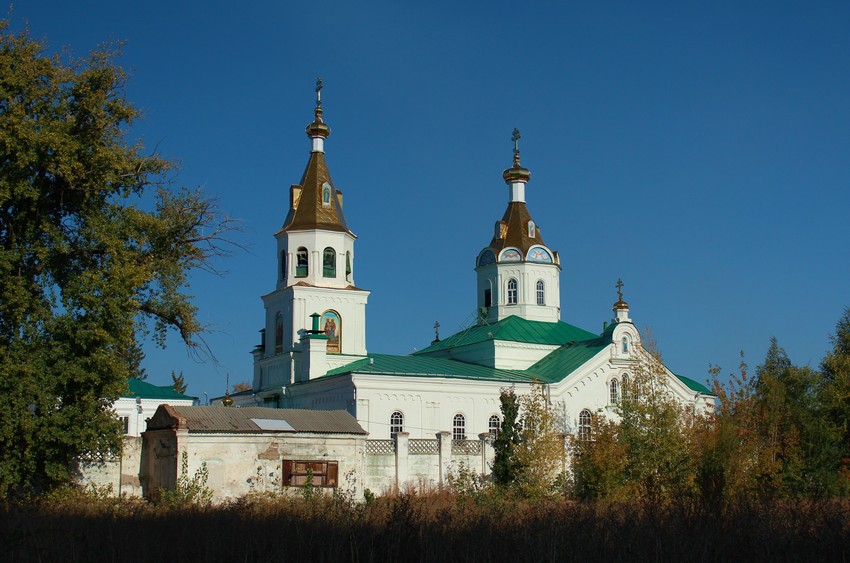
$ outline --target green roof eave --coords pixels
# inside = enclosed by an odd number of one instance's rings
[[[531,321],[515,316],[510,316],[495,323],[472,326],[414,353],[415,356],[425,356],[431,353],[477,344],[488,340],[520,342],[524,343],[559,346],[570,342],[598,338],[599,335],[561,321],[553,322]]]
[[[520,383],[532,381],[534,376],[523,370],[505,370],[478,365],[450,359],[412,356],[400,356],[381,354],[369,354],[367,358],[361,359],[328,372],[326,377],[352,373],[391,376],[414,377],[436,377],[510,383]]]
[[[563,380],[581,366],[587,362],[609,345],[602,336],[594,339],[567,343],[551,353],[526,370],[542,383],[555,383]]]
[[[689,388],[694,391],[704,394],[714,396],[714,395],[710,389],[704,385],[692,379],[676,374],[674,374],[677,378]]]

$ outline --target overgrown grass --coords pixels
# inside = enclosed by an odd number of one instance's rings
[[[548,499],[532,502],[501,494],[461,495],[442,492],[422,496],[407,494],[377,498],[367,503],[355,503],[345,496],[279,497],[255,496],[217,507],[193,505],[176,507],[88,495],[49,499],[23,504],[4,504],[0,510],[0,559],[14,561],[310,561],[433,562],[543,561],[753,561],[847,560],[850,556],[850,501],[784,501],[733,504],[718,510],[706,510],[689,503],[649,506],[631,502],[583,503],[561,499]]]

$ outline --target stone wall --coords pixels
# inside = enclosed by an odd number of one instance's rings
[[[98,488],[111,487],[114,492],[130,496],[140,496],[142,492],[139,475],[142,445],[142,438],[137,436],[124,436],[123,441],[123,448],[121,454],[117,456],[102,462],[80,462],[78,482],[85,487],[94,486]]]
[[[365,444],[365,462],[364,487],[377,494],[384,494],[396,488],[403,490],[414,488],[419,491],[424,491],[445,485],[451,474],[455,473],[462,467],[482,475],[488,475],[494,458],[494,451],[488,434],[481,434],[478,440],[452,440],[450,432],[441,432],[436,435],[436,439],[410,439],[408,432],[397,433],[393,440],[367,440]]]

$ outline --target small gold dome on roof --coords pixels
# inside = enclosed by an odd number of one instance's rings
[[[618,281],[616,285],[618,292],[618,300],[613,306],[612,310],[616,311],[624,309],[629,309],[628,305],[623,299],[622,287],[624,285],[621,279],[618,278]]]
[[[513,131],[511,140],[514,142],[514,147],[513,151],[514,155],[513,160],[513,166],[503,171],[503,177],[507,184],[519,181],[522,182],[526,182],[530,181],[531,175],[530,171],[520,165],[520,151],[518,146],[518,142],[521,137],[519,130],[516,127]]]
[[[327,138],[330,134],[331,131],[328,125],[323,122],[322,116],[323,112],[322,107],[321,92],[323,85],[322,79],[319,77],[316,84],[316,93],[317,95],[314,121],[306,127],[306,132],[309,137],[318,137]]]

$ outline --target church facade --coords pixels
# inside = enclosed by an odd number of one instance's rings
[[[325,144],[331,132],[324,120],[319,86],[314,120],[305,128],[312,147],[301,182],[290,187],[288,213],[276,236],[278,269],[273,291],[262,297],[265,310],[263,337],[254,350],[253,390],[232,396],[235,405],[349,411],[373,439],[387,439],[404,432],[412,439],[433,438],[439,432],[450,432],[453,439],[477,439],[480,434],[495,432],[500,422],[499,395],[502,388],[514,386],[518,395],[529,391],[533,383],[542,384],[550,401],[562,414],[564,430],[579,436],[589,431],[591,418],[599,413],[614,417],[623,382],[633,374],[642,355],[641,335],[632,321],[619,283],[613,318],[600,335],[560,321],[560,258],[558,252],[546,244],[526,202],[526,188],[532,173],[520,165],[519,132],[514,130],[514,164],[503,172],[508,194],[507,209],[476,259],[478,320],[475,324],[410,355],[377,354],[366,351],[366,308],[370,292],[355,285],[355,238],[343,212],[343,193],[333,182],[325,157]],[[669,393],[683,403],[702,409],[715,399],[705,386],[663,368]]]

